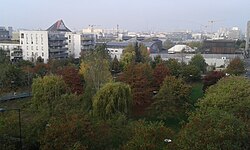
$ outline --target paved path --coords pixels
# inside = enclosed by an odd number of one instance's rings
[[[11,100],[19,99],[29,97],[31,97],[33,95],[29,92],[23,92],[19,93],[8,93],[0,96],[0,102]]]

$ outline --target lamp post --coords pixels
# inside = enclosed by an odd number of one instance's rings
[[[0,108],[0,112],[2,112],[2,113],[6,111],[18,111],[19,119],[19,131],[20,145],[20,150],[22,150],[22,140],[21,127],[21,109],[18,108],[14,109],[8,109]]]

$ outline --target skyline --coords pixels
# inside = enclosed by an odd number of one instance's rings
[[[98,0],[76,0],[72,1],[62,0],[55,0],[51,1],[47,0],[39,0],[35,1],[29,0],[16,1],[12,0],[6,1],[0,0],[4,5],[0,6],[2,13],[0,13],[0,26],[11,26],[15,29],[46,29],[58,20],[62,19],[66,25],[68,27],[72,30],[79,30],[88,27],[88,25],[100,25],[95,28],[116,28],[117,23],[121,29],[126,29],[130,31],[168,31],[191,30],[197,31],[199,30],[216,31],[220,27],[230,28],[236,26],[245,32],[247,22],[250,18],[248,8],[250,5],[250,1],[246,0],[209,0],[211,1],[205,0],[202,2],[199,0],[177,0],[173,1],[151,0],[146,1],[140,0],[133,1],[131,0],[108,0],[104,1]],[[214,23],[208,22],[210,21],[215,21]]]

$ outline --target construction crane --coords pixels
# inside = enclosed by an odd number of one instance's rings
[[[209,20],[208,22],[211,28],[211,34],[213,32],[213,28],[215,23],[223,21],[221,20]]]

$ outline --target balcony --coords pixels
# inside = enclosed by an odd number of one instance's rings
[[[57,59],[66,58],[68,57],[68,53],[50,53],[49,57],[53,59]]]
[[[52,53],[64,52],[68,50],[68,48],[64,47],[62,48],[51,48],[50,47],[49,52]]]

